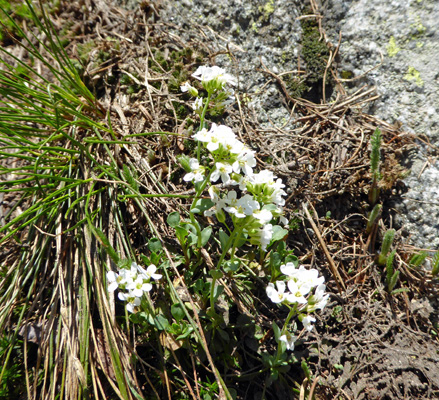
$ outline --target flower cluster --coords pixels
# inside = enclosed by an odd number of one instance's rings
[[[276,304],[284,304],[288,306],[299,314],[299,319],[306,330],[311,331],[313,327],[312,323],[316,320],[313,316],[306,314],[325,307],[328,301],[329,295],[325,293],[326,287],[324,283],[324,277],[319,275],[317,269],[307,269],[303,266],[296,268],[294,263],[290,262],[280,267],[281,272],[286,276],[286,281],[280,280],[274,283],[269,283],[266,289],[267,296]],[[296,337],[287,332],[278,339],[286,343],[287,350],[293,350]]]
[[[260,246],[265,252],[273,237],[274,229],[272,223],[279,218],[281,223],[289,223],[283,215],[284,197],[287,193],[283,190],[285,186],[271,171],[265,170],[255,173],[256,161],[255,152],[239,140],[230,127],[213,123],[210,129],[202,128],[191,137],[201,144],[209,151],[211,158],[208,168],[201,164],[199,159],[192,158],[187,161],[187,173],[183,179],[188,182],[212,184],[208,189],[213,205],[212,209],[204,211],[206,216],[215,215],[220,222],[225,222],[225,211],[231,216],[235,229],[248,236],[249,243]],[[203,87],[207,92],[210,100],[215,94],[214,105],[231,93],[225,89],[226,85],[236,85],[236,79],[217,66],[210,67],[200,66],[192,76],[201,81]],[[193,96],[198,96],[198,91],[187,82],[180,87],[183,92],[188,92]],[[197,97],[194,103],[198,102],[202,105],[194,106],[194,110],[207,106],[201,98]],[[239,190],[223,190],[230,186],[237,186]]]
[[[108,292],[113,292],[117,289],[119,289],[118,298],[123,301],[127,302],[126,308],[130,312],[134,312],[134,308],[140,305],[143,294],[150,291],[152,287],[151,279],[158,280],[162,278],[162,275],[156,273],[157,269],[156,265],[151,264],[146,270],[142,267],[133,262],[130,267],[130,269],[122,269],[117,272],[112,271],[108,271],[107,274]]]
[[[225,222],[225,211],[232,217],[235,228],[244,227],[242,231],[249,235],[250,243],[261,246],[264,252],[272,239],[273,231],[272,221],[280,217],[281,222],[285,224],[288,222],[284,216],[282,207],[285,203],[283,196],[285,196],[284,185],[271,171],[265,170],[255,173],[256,161],[255,152],[238,140],[232,129],[224,125],[212,124],[211,130],[203,129],[192,136],[196,141],[201,142],[210,153],[213,160],[211,169],[204,167],[194,158],[189,160],[190,171],[184,177],[184,181],[200,182],[207,179],[213,184],[208,190],[212,201],[214,205],[212,209],[205,211],[206,216],[215,215],[220,222]],[[239,188],[240,198],[237,190],[225,191],[221,189],[235,185]]]
[[[208,92],[209,100],[214,100],[210,112],[214,114],[220,112],[225,106],[231,102],[230,98],[233,94],[233,89],[226,89],[226,85],[236,86],[237,82],[236,78],[229,74],[223,69],[217,66],[207,67],[209,66],[200,66],[191,76],[200,81],[202,86]],[[198,90],[195,87],[191,86],[189,82],[185,82],[180,88],[182,92],[187,93],[196,98],[192,105],[193,110],[197,113],[201,114],[207,100],[199,96]],[[212,96],[216,97],[213,99]]]

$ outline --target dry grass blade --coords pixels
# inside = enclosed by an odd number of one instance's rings
[[[315,233],[322,248],[329,263],[331,272],[335,280],[338,287],[339,291],[343,290],[346,291],[346,286],[336,266],[332,257],[329,252],[327,247],[321,235],[319,230],[312,217],[306,205],[304,203],[303,208],[305,213]]]

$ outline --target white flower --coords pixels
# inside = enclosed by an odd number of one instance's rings
[[[246,194],[238,200],[237,204],[238,208],[242,209],[245,215],[249,216],[253,214],[255,210],[259,210],[260,206],[258,202],[249,194]]]
[[[263,193],[265,203],[269,203],[271,202],[280,206],[284,206],[285,200],[281,197],[286,195],[286,192],[282,189],[286,186],[283,184],[281,179],[276,179],[276,177],[271,171],[267,170],[263,170],[258,173],[254,174],[248,174],[246,181],[247,189],[250,191],[255,191],[258,193]]]
[[[224,141],[223,146],[229,153],[234,154],[240,154],[243,150],[245,146],[242,142],[235,138],[231,139],[228,138],[228,139]]]
[[[323,276],[319,277],[317,269],[312,269],[308,270],[303,266],[298,267],[300,268],[295,268],[294,264],[290,262],[280,267],[281,272],[288,276],[290,280],[292,280],[297,283],[298,286],[303,287],[307,286],[308,291],[312,288],[323,284],[324,280]]]
[[[284,225],[285,226],[289,224],[289,222],[287,218],[282,215],[279,218],[280,223]]]
[[[286,275],[291,277],[295,274],[296,270],[294,263],[290,262],[286,263],[288,264],[282,265],[281,264],[280,270],[282,273]]]
[[[189,92],[189,94],[195,97],[198,96],[198,92],[196,88],[190,85],[189,82],[185,82],[184,84],[180,86],[180,91],[184,93]]]
[[[289,302],[290,297],[290,293],[286,292],[285,293],[286,287],[286,285],[284,281],[276,281],[277,290],[275,287],[273,283],[269,283],[266,289],[267,296],[269,297],[272,302],[276,303]]]
[[[258,173],[249,175],[249,182],[253,184],[267,184],[272,185],[276,182],[273,180],[277,177],[275,176],[274,176],[273,172],[268,170],[263,170]]]
[[[216,162],[215,165],[215,169],[212,173],[210,177],[211,182],[216,182],[221,176],[221,179],[224,184],[228,184],[231,180],[230,175],[228,175],[232,172],[232,168],[230,164],[225,164],[220,162]]]
[[[310,331],[314,328],[313,327],[312,323],[316,321],[316,318],[311,316],[312,315],[308,315],[302,319],[302,323],[303,325],[306,330]]]
[[[154,264],[150,264],[146,270],[142,267],[141,266],[137,266],[139,274],[142,275],[145,280],[150,281],[152,277],[152,279],[158,280],[162,278],[162,275],[160,274],[156,274],[157,268]]]
[[[229,74],[223,69],[217,66],[209,67],[205,66],[201,66],[191,75],[195,78],[201,81],[203,85],[213,81],[216,83],[215,88],[222,89],[225,85],[227,83],[232,85],[236,85],[237,81],[233,76]]]
[[[233,190],[229,190],[224,198],[225,203],[233,207],[236,207],[238,201],[237,196],[237,192]]]
[[[322,276],[318,277],[318,270],[314,269],[307,270],[304,266],[300,266],[299,270],[298,270],[300,274],[300,280],[304,283],[308,284],[311,287],[315,287],[320,285],[324,283],[325,278]]]
[[[234,146],[238,146],[236,136],[232,130],[232,129],[224,125],[217,125],[213,123],[211,128],[208,133],[209,136],[205,135],[207,140],[201,140],[208,143],[206,146],[209,151],[212,152],[216,151],[221,145],[225,148],[234,149]]]
[[[197,97],[194,102],[193,101],[192,107],[195,112],[201,112],[203,108],[203,98],[201,97]]]
[[[209,187],[208,191],[212,201],[214,202],[214,206],[211,210],[206,210],[204,213],[205,216],[211,216],[216,215],[218,218],[218,213],[222,213],[223,211],[222,210],[227,206],[228,202],[228,200],[226,196],[226,198],[222,198],[218,195],[220,194],[219,190],[217,186],[213,185]],[[232,191],[230,192],[229,192],[227,196],[231,195]],[[235,199],[236,197],[236,191],[235,193]]]
[[[213,185],[209,187],[208,192],[212,201],[215,203],[217,203],[221,200],[220,195],[220,191],[218,187]]]
[[[310,296],[308,300],[308,304],[306,308],[308,312],[312,312],[316,310],[317,309],[323,309],[326,305],[328,301],[330,295],[325,293],[326,286],[323,283],[316,288],[314,295]]]
[[[263,228],[250,230],[249,232],[250,236],[250,243],[254,244],[255,245],[259,245],[263,251],[266,251],[267,246],[270,244],[273,234],[273,226],[270,224],[266,224]]]
[[[143,294],[145,292],[149,292],[152,288],[152,284],[148,282],[144,275],[143,274],[139,274],[136,279],[126,287],[127,291],[128,289],[132,295],[140,298]]]
[[[310,288],[309,286],[305,284],[303,285],[299,285],[296,281],[292,279],[293,280],[289,280],[287,284],[292,296],[292,302],[302,304],[306,304],[308,300],[304,297],[310,292]]]
[[[223,199],[225,204],[224,209],[226,211],[230,213],[231,214],[236,215],[237,211],[237,206],[238,202],[237,195],[236,191],[232,190],[230,190]]]
[[[259,203],[253,199],[251,195],[247,194],[240,198],[241,199],[236,200],[236,191],[230,191],[228,195],[228,200],[229,206],[223,209],[238,218],[244,218],[247,216],[253,215],[254,211],[259,209]]]
[[[293,351],[295,346],[295,342],[297,338],[298,337],[294,336],[288,332],[287,333],[281,336],[280,335],[279,341],[284,342],[286,345],[286,349],[290,351]]]
[[[118,287],[119,286],[119,282],[121,279],[121,277],[113,271],[108,271],[106,275],[107,277],[107,282],[108,286],[107,290],[110,292],[114,292]]]
[[[247,148],[246,147],[243,151],[238,154],[237,159],[233,164],[232,166],[235,173],[240,173],[242,170],[246,175],[250,175],[254,174],[252,169],[256,166],[255,152]]]
[[[184,84],[180,86],[181,93],[182,92],[184,93],[188,91],[191,86],[189,83],[190,82],[185,82]]]
[[[261,249],[265,252],[268,245],[271,241],[273,234],[273,228],[272,224],[268,224],[264,226],[261,232],[260,242],[261,244]]]
[[[211,137],[210,131],[209,131],[205,128],[203,128],[192,136],[192,138],[198,141],[205,142],[209,142]]]
[[[127,293],[119,292],[118,297],[121,301],[126,301],[127,303],[126,307],[129,312],[133,313],[134,311],[134,307],[140,306],[141,302],[140,298],[133,295],[132,292]]]
[[[131,280],[127,283],[125,288],[130,291],[131,294],[136,297],[141,297],[144,292],[148,292],[152,289],[152,285],[150,282],[151,279],[158,280],[162,278],[162,274],[156,274],[157,267],[152,263],[146,270],[142,267],[133,262],[131,267],[136,269],[136,276]]]
[[[152,265],[149,265],[145,273],[144,274],[150,279],[158,280],[162,278],[162,275],[156,273],[157,269],[157,268],[154,264],[150,264]]]
[[[254,217],[263,225],[267,224],[269,222],[273,219],[273,215],[272,214],[269,210],[263,209],[261,210],[254,210],[253,213],[253,217]]]
[[[119,288],[124,289],[136,279],[138,271],[137,269],[137,265],[136,263],[132,263],[129,270],[127,269],[122,269],[120,270],[118,275],[119,275],[117,279]]]
[[[199,164],[198,160],[192,157],[189,161],[189,165],[191,169],[191,172],[187,173],[183,178],[183,180],[187,182],[189,181],[200,182],[204,180],[204,176],[205,168]]]
[[[283,195],[284,197],[287,193],[283,190],[279,189],[280,190],[274,190],[273,192],[270,200],[275,204],[276,204],[280,206],[284,206],[285,204],[285,199],[282,198]],[[277,180],[280,181],[280,179]],[[282,185],[284,186],[283,183]]]

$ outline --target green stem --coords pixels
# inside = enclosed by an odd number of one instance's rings
[[[291,308],[286,320],[285,321],[283,328],[281,332],[281,334],[285,334],[286,330],[287,332],[287,327],[289,323],[289,322],[294,315],[297,314],[297,307],[296,305],[292,308]]]
[[[199,130],[203,129],[204,125],[204,121],[205,117],[210,101],[212,95],[213,94],[208,92],[208,95],[202,112],[200,118],[200,126]],[[200,154],[201,146],[201,142],[198,142],[197,151],[197,160],[200,161]]]
[[[234,232],[233,232],[235,237],[234,239],[230,257],[232,261],[234,259],[237,243],[244,228],[245,227],[236,227]],[[218,264],[218,268],[220,265],[221,264]]]
[[[201,230],[199,225],[195,218],[193,211],[197,201],[200,197],[207,185],[210,180],[210,177],[212,173],[212,171],[211,170],[199,188],[196,192],[196,194],[189,211],[190,218],[192,223],[195,227],[197,231],[197,238],[198,238],[197,242],[198,248],[201,248],[201,240],[202,242],[201,234]]]
[[[235,230],[230,236],[226,244],[225,249],[223,249],[222,253],[216,267],[216,271],[219,271],[222,263],[235,238],[237,232]],[[210,305],[212,310],[214,310],[214,290],[217,278],[213,276],[210,291]]]
[[[286,319],[283,327],[281,331],[281,336],[285,334],[287,330],[288,325],[292,317],[297,314],[297,305],[294,305],[294,307],[290,309],[289,313]],[[282,353],[281,352],[281,346],[279,342],[278,345],[275,362],[274,365],[277,365],[277,363]]]

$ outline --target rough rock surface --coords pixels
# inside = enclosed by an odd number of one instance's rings
[[[207,41],[216,46],[219,51],[229,48],[235,59],[231,61],[227,56],[218,56],[215,61],[223,67],[232,68],[233,72],[239,79],[239,91],[245,93],[251,98],[260,122],[264,124],[278,123],[289,117],[288,111],[281,103],[278,87],[273,84],[263,85],[268,81],[267,76],[260,72],[261,63],[271,70],[280,72],[295,69],[297,64],[297,49],[301,36],[300,22],[296,19],[301,15],[303,4],[302,0],[287,0],[278,3],[272,0],[255,1],[235,0],[220,2],[209,0],[193,0],[171,1],[167,0],[162,3],[163,7],[160,13],[163,18],[171,23],[183,28],[200,29],[206,37]],[[178,32],[188,39],[192,33],[190,29]]]

